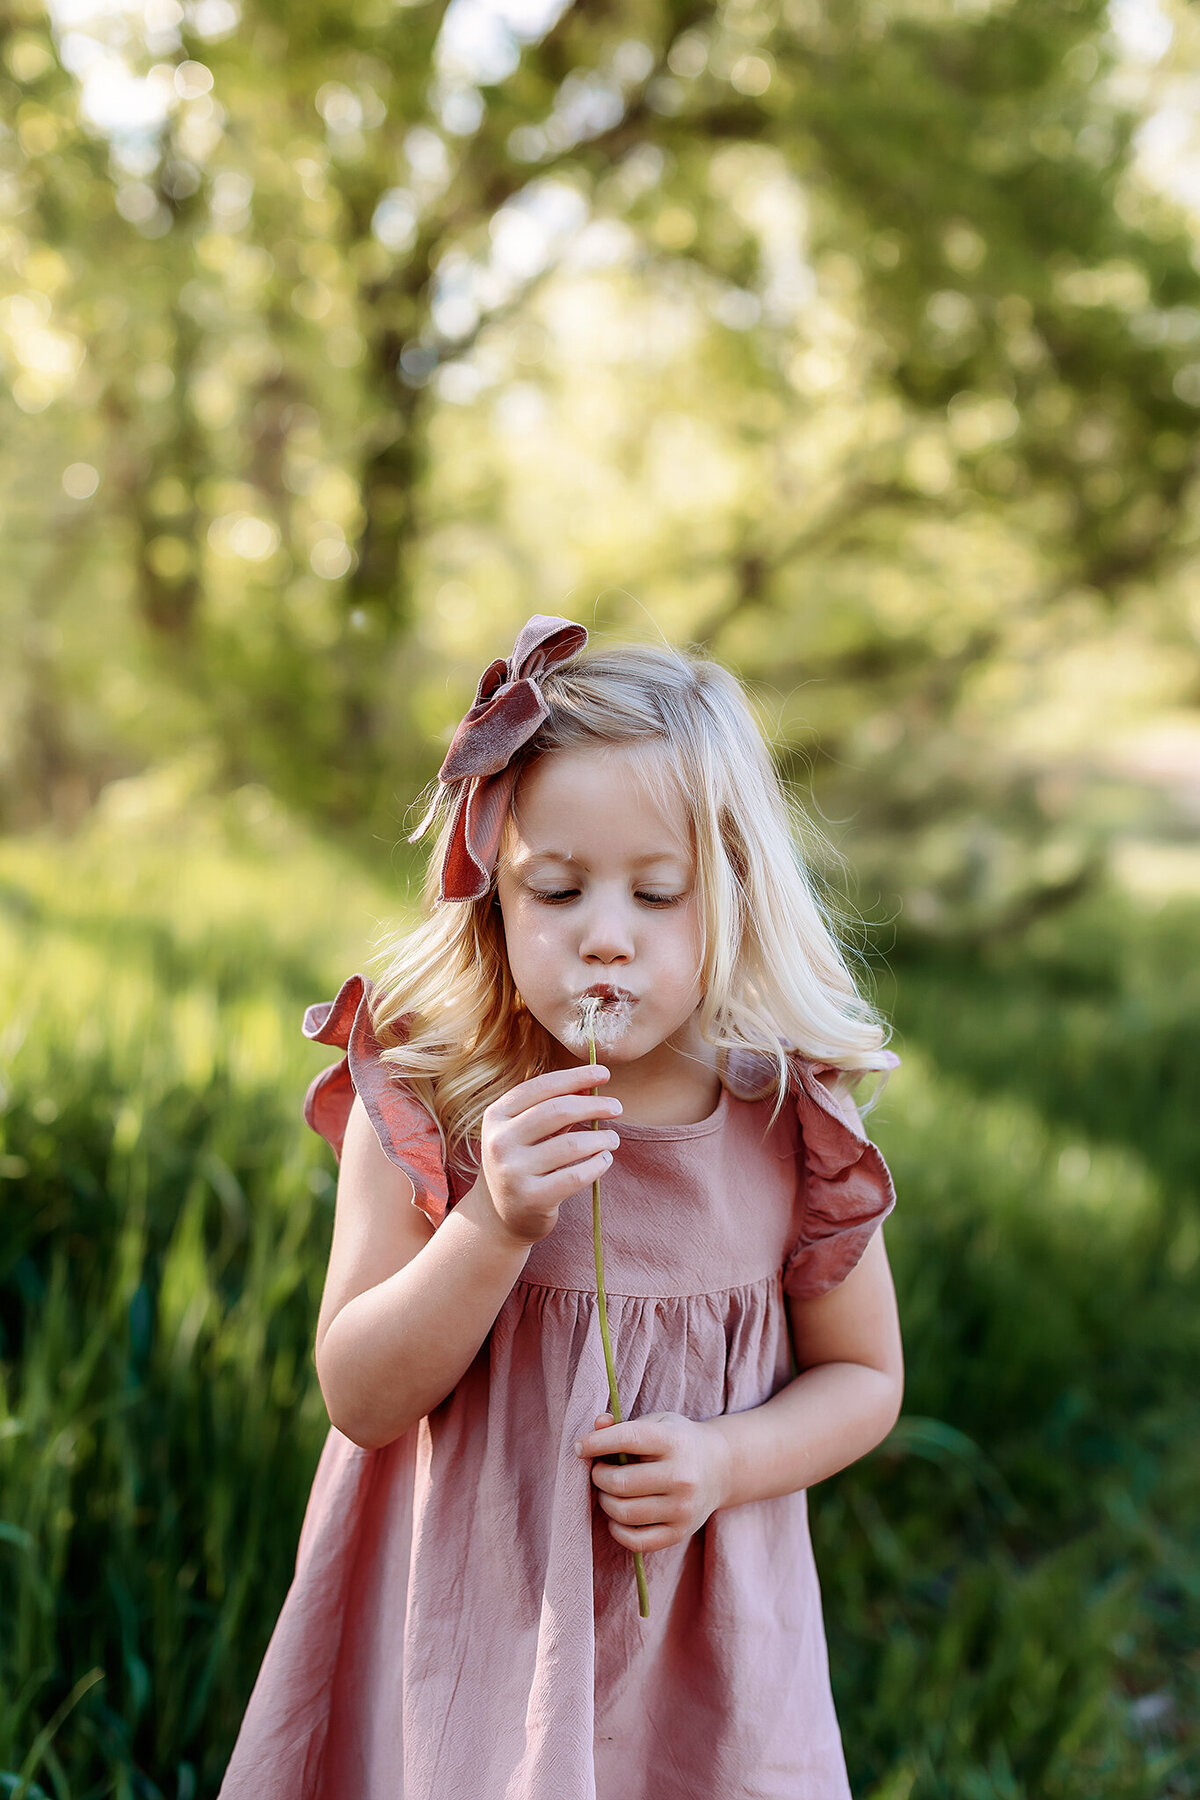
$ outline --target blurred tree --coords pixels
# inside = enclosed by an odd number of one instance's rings
[[[933,915],[1075,882],[1087,855],[1043,857],[1044,757],[1001,753],[1032,670],[1132,618],[1139,647],[1178,649],[1174,692],[1194,698],[1194,645],[1169,602],[1194,515],[1200,283],[1183,210],[1137,177],[1133,136],[1140,110],[1100,0],[962,6],[853,0],[848,5],[466,1],[285,8],[275,0],[181,0],[48,18],[34,0],[11,0],[4,17],[6,333],[15,378],[2,480],[23,542],[2,603],[24,628],[50,539],[64,621],[56,700],[27,673],[18,714],[54,730],[94,786],[119,765],[178,750],[203,732],[229,775],[261,775],[324,818],[367,833],[394,828],[393,790],[429,767],[465,684],[446,664],[490,655],[522,613],[621,582],[676,634],[706,641],[787,700],[780,724],[799,753],[818,751],[829,805],[856,809],[895,885],[922,883]],[[74,457],[97,470],[92,529],[70,558],[45,497]],[[58,805],[37,760],[13,742],[7,754],[10,820]],[[536,455],[515,448],[512,407],[549,406]],[[605,444],[609,472],[571,488],[589,444]],[[652,470],[669,461],[686,492],[673,502]],[[660,506],[630,535],[649,477]],[[610,595],[600,617],[624,624],[629,604]]]

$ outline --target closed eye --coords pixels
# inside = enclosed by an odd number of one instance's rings
[[[529,887],[527,891],[534,900],[541,904],[552,905],[564,905],[578,897],[580,892],[578,888],[555,890],[543,890]],[[681,904],[688,896],[683,893],[662,893],[640,890],[635,893],[635,898],[647,906],[658,908],[668,908]]]

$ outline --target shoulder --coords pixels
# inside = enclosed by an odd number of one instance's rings
[[[795,1134],[795,1153],[802,1171],[800,1226],[784,1268],[784,1289],[791,1298],[812,1299],[839,1285],[858,1263],[877,1227],[895,1206],[894,1186],[884,1158],[868,1137],[852,1093],[859,1074],[791,1051],[785,1058],[787,1088],[783,1110]],[[730,1052],[723,1061],[722,1080],[738,1099],[763,1103],[779,1096],[780,1066],[770,1055],[748,1051]]]
[[[809,1058],[791,1049],[785,1049],[785,1069],[788,1101],[794,1106],[802,1122],[807,1114],[817,1122],[822,1116],[830,1118],[865,1142],[866,1134],[854,1095],[861,1080],[875,1071],[846,1070],[834,1064]],[[720,1071],[723,1085],[740,1100],[755,1102],[774,1099],[779,1093],[780,1067],[773,1057],[763,1052],[737,1049],[723,1054]],[[899,1060],[890,1052],[882,1052],[886,1068],[895,1067]]]
[[[413,1185],[416,1204],[437,1224],[447,1208],[448,1190],[442,1134],[431,1112],[389,1067],[371,1021],[371,982],[357,973],[344,982],[335,999],[308,1007],[302,1029],[309,1039],[344,1051],[342,1060],[320,1072],[309,1087],[304,1108],[306,1120],[341,1157],[354,1100],[357,1095],[385,1156],[406,1174]],[[404,1041],[403,1020],[396,1029],[397,1041]]]
[[[890,1172],[880,1150],[868,1137],[852,1093],[857,1073],[802,1058],[793,1058],[791,1096],[800,1125],[804,1174],[803,1227],[785,1271],[784,1288],[793,1299],[812,1299],[838,1286],[858,1263],[879,1225],[892,1212],[896,1197]]]

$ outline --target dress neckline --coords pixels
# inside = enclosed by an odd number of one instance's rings
[[[679,1124],[673,1123],[655,1124],[628,1122],[621,1118],[614,1121],[614,1126],[623,1141],[630,1139],[661,1141],[690,1139],[705,1136],[721,1130],[729,1104],[729,1091],[722,1082],[715,1110],[700,1121]]]

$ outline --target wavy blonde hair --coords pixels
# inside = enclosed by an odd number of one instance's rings
[[[743,690],[733,676],[712,661],[667,648],[632,646],[586,652],[541,678],[549,716],[517,757],[518,777],[534,760],[557,751],[636,745],[675,783],[691,826],[703,936],[701,1031],[719,1051],[753,1051],[771,1058],[777,1073],[777,1107],[787,1095],[789,1051],[856,1073],[887,1068],[885,1025],[858,989],[820,903],[797,838],[807,827],[788,803]],[[387,1063],[434,1113],[451,1156],[473,1163],[484,1108],[516,1084],[554,1066],[559,1047],[527,1011],[511,979],[494,879],[489,894],[474,902],[438,900],[439,877],[458,787],[440,791],[415,837],[436,829],[424,890],[424,920],[385,946],[370,1011]]]

